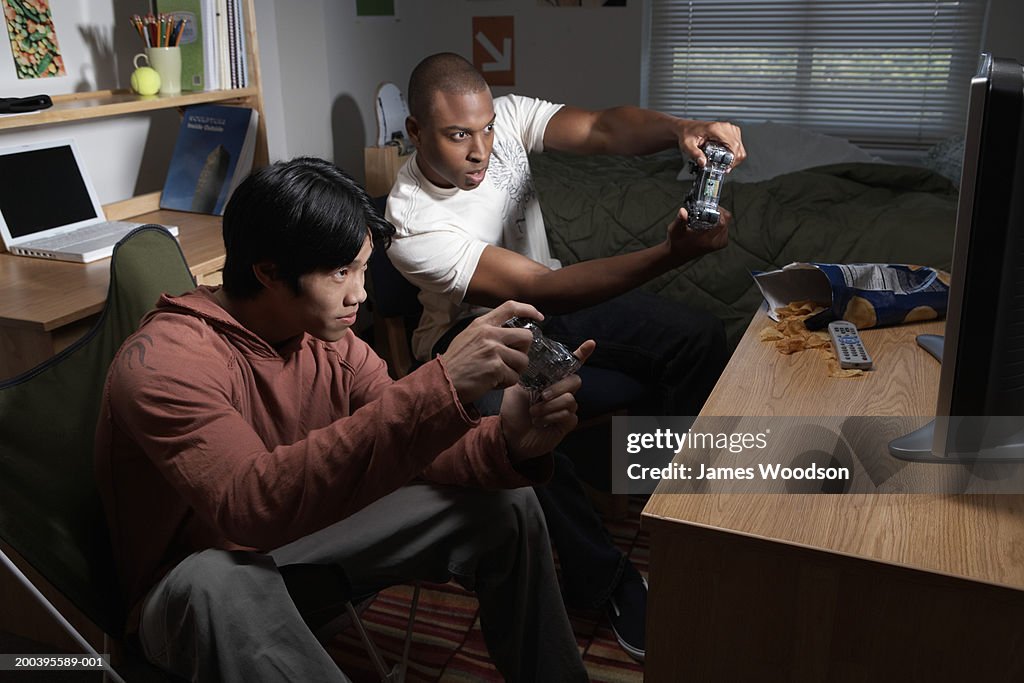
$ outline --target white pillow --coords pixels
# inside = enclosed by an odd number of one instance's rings
[[[747,153],[747,159],[727,176],[728,180],[736,182],[758,182],[783,174],[816,166],[850,162],[881,162],[882,160],[841,138],[822,134],[798,127],[770,122],[740,124],[743,143]],[[678,180],[691,180],[693,176],[687,163],[677,177]]]

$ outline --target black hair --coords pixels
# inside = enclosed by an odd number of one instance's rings
[[[253,265],[265,261],[275,263],[281,276],[297,294],[301,292],[299,277],[308,273],[344,267],[354,260],[369,233],[375,246],[387,249],[396,229],[382,217],[363,188],[346,173],[330,162],[312,157],[300,157],[284,162],[278,162],[255,171],[237,187],[226,206],[223,218],[223,236],[226,258],[223,274],[223,288],[229,296],[252,299],[264,288],[253,272]]]
[[[438,91],[447,93],[462,94],[475,93],[489,88],[483,77],[470,62],[458,54],[447,52],[434,54],[423,59],[414,69],[410,77],[408,88],[408,102],[410,115],[422,123],[429,117],[433,94]]]

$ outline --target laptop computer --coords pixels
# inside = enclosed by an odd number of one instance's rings
[[[73,140],[66,139],[0,149],[0,234],[7,249],[11,254],[86,263],[110,256],[116,243],[129,232],[142,224],[119,221],[107,221],[94,188],[81,162],[77,146]],[[177,226],[165,226],[174,235],[178,234]]]

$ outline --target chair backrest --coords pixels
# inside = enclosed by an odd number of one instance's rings
[[[422,307],[418,299],[419,289],[405,278],[392,264],[386,252],[375,248],[368,263],[368,267],[375,325],[375,346],[377,351],[388,363],[393,375],[397,378],[406,375],[415,365],[411,352],[411,335],[422,313]],[[373,198],[374,205],[383,216],[385,211],[386,197]]]
[[[422,312],[422,306],[418,299],[419,289],[411,283],[397,270],[384,250],[374,250],[367,266],[374,289],[374,310],[381,313],[384,317],[418,317]]]
[[[94,431],[108,367],[116,351],[163,292],[181,294],[195,285],[177,241],[160,226],[144,226],[127,235],[114,249],[106,304],[96,324],[84,337],[54,357],[15,378],[0,383],[0,537],[95,624],[111,635],[120,636],[124,621],[124,609],[117,587],[108,533],[95,480],[93,465]]]
[[[407,375],[417,364],[412,355],[411,338],[422,312],[422,307],[418,299],[419,290],[400,274],[383,251],[375,250],[370,259],[368,265],[374,326],[374,345],[378,354],[387,361],[393,377],[397,379]]]

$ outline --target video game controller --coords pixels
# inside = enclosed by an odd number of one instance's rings
[[[725,173],[734,160],[734,155],[725,147],[717,143],[709,141],[701,148],[708,162],[701,168],[695,161],[691,161],[691,171],[697,175],[689,193],[684,200],[683,205],[688,214],[688,225],[693,230],[708,230],[716,226],[720,219],[719,200]]]
[[[529,365],[520,376],[519,383],[529,391],[533,401],[538,401],[543,390],[565,377],[574,373],[581,367],[582,363],[569,349],[559,342],[546,338],[535,321],[516,316],[503,323],[502,327],[529,329],[533,335],[533,341],[528,353]]]

